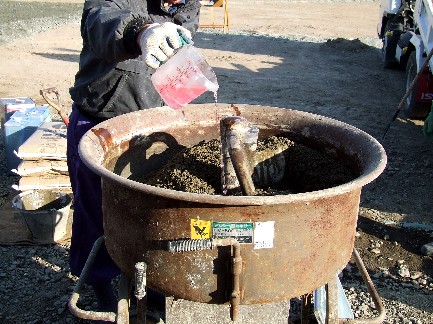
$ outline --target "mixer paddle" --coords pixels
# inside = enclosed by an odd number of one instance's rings
[[[258,128],[249,124],[245,118],[234,116],[222,118],[220,124],[222,152],[222,185],[224,194],[232,194],[241,190],[242,194],[248,196],[254,196],[256,193],[255,186],[252,179],[252,174],[254,170],[254,151],[257,146]]]

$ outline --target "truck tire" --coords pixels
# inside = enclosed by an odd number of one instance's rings
[[[385,28],[382,40],[382,62],[384,68],[395,68],[399,66],[399,64],[395,56],[397,44],[400,36],[400,33],[396,31],[393,31],[392,36],[387,36],[388,31],[392,31],[391,28],[392,27],[391,20],[389,20],[386,25]]]
[[[430,111],[431,103],[421,103],[416,101],[416,94],[418,90],[418,84],[417,82],[405,102],[405,108],[403,111],[406,117],[413,119],[425,119]],[[406,93],[409,88],[412,82],[415,78],[417,74],[416,52],[414,50],[410,55],[406,67]]]

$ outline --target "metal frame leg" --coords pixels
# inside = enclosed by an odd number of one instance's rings
[[[79,298],[89,273],[89,271],[93,264],[96,257],[98,251],[104,240],[103,235],[96,240],[94,244],[80,276],[75,287],[72,295],[68,303],[69,308],[71,313],[75,316],[84,319],[95,320],[99,320],[111,322],[116,322],[116,313],[112,312],[106,312],[88,311],[80,309],[77,305]]]
[[[118,312],[117,323],[120,324],[129,324],[129,312],[130,290],[130,283],[128,279],[124,273],[122,272],[121,274],[119,286],[119,291]]]
[[[353,319],[341,319],[339,323],[353,323],[372,324],[381,323],[385,320],[386,312],[381,299],[376,289],[360,256],[355,247],[353,250],[353,256],[363,279],[366,285],[370,295],[372,298],[375,305],[376,310],[378,311],[378,315],[375,317],[369,318],[363,319],[365,318]]]
[[[377,316],[370,318],[363,318],[351,319],[345,318],[339,319],[338,314],[338,294],[337,277],[335,277],[326,284],[326,290],[327,302],[326,306],[327,312],[325,322],[331,324],[337,323],[342,324],[378,324],[383,322],[386,316],[386,312],[381,299],[356,248],[354,248],[352,254],[366,286],[378,312]],[[302,295],[301,324],[308,324],[310,321],[310,316],[312,309],[311,294]]]

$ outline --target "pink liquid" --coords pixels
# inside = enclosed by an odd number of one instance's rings
[[[161,96],[167,105],[174,109],[179,109],[185,106],[193,100],[195,99],[208,90],[206,87],[186,88],[175,88],[167,87],[159,91]]]

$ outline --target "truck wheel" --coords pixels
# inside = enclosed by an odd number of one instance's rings
[[[421,103],[416,101],[416,96],[418,89],[418,84],[417,82],[405,102],[405,106],[404,113],[408,118],[413,119],[425,119],[430,111],[431,103]],[[417,74],[416,52],[414,50],[410,55],[406,67],[406,91],[408,90],[412,82],[415,78]]]
[[[382,40],[382,59],[383,67],[386,68],[394,68],[398,66],[398,62],[396,58],[395,57],[396,49],[399,37],[399,32],[398,34],[395,30],[392,34],[392,36],[387,36],[387,32],[391,31],[391,23],[389,20],[386,25]]]

